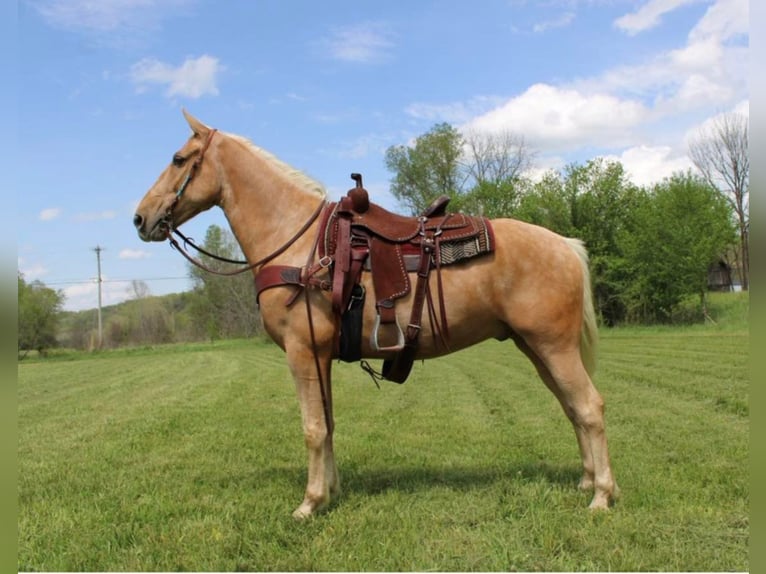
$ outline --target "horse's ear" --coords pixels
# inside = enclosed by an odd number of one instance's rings
[[[182,112],[190,127],[194,133],[202,137],[206,137],[210,130],[210,128],[201,122],[182,108]]]

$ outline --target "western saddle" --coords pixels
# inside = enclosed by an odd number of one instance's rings
[[[366,294],[361,283],[362,272],[371,273],[375,299],[376,315],[370,338],[370,345],[374,351],[391,355],[384,361],[381,374],[366,368],[371,374],[402,384],[409,375],[416,355],[424,305],[427,306],[431,330],[437,342],[447,348],[449,336],[440,273],[441,267],[493,252],[494,238],[490,223],[486,218],[446,212],[449,197],[440,195],[419,217],[406,217],[392,213],[369,201],[369,195],[362,185],[362,176],[356,173],[351,176],[357,184],[338,202],[328,204],[323,211],[311,259],[317,254],[319,261],[301,268],[270,264],[260,270],[255,280],[257,294],[280,285],[293,285],[299,287],[286,303],[290,306],[305,287],[311,285],[332,293],[332,310],[339,323],[336,333],[335,352],[342,361],[353,362],[361,359],[362,309]],[[403,330],[397,321],[396,301],[412,292],[410,274],[416,274],[409,324]],[[432,270],[436,270],[439,312],[437,316],[429,279]],[[329,269],[329,276],[321,273]]]

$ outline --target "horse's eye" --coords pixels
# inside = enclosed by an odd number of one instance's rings
[[[187,159],[178,154],[175,154],[172,159],[172,162],[175,167],[182,167]]]

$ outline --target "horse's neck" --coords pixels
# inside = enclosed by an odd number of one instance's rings
[[[248,260],[255,261],[268,256],[288,242],[310,218],[323,199],[320,194],[307,189],[280,165],[241,142],[232,140],[221,157],[226,175],[221,205],[233,232]],[[314,236],[313,226],[279,259],[284,262],[299,265],[305,263],[308,250]]]

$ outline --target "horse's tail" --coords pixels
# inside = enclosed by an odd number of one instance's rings
[[[585,368],[589,375],[593,375],[596,368],[596,352],[598,341],[598,328],[596,315],[593,303],[591,283],[587,251],[582,241],[578,239],[567,238],[567,242],[577,255],[580,262],[583,275],[583,320],[581,329],[580,352]]]

